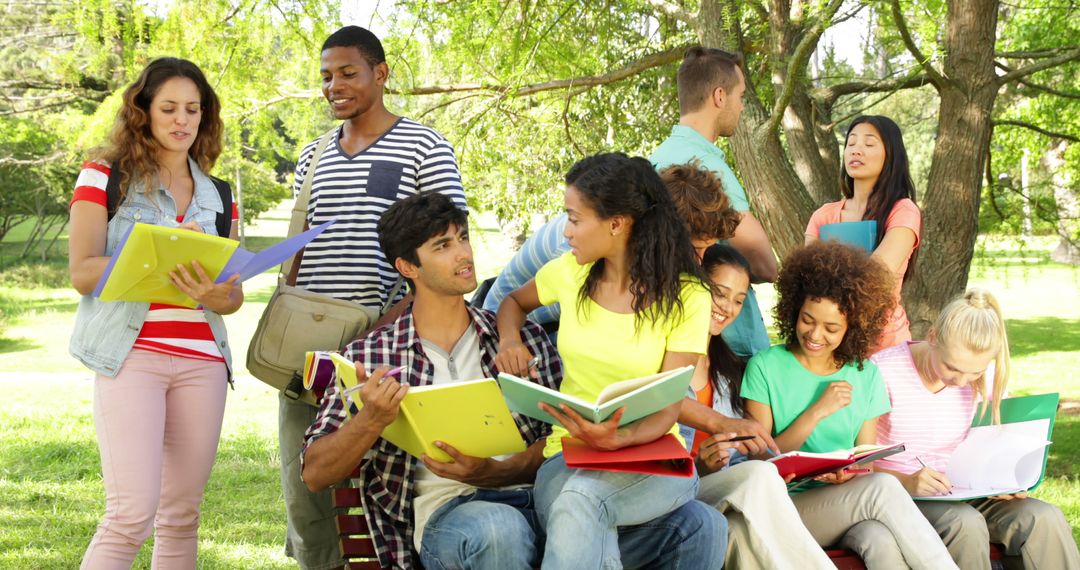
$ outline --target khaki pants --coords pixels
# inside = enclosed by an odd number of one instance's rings
[[[702,477],[697,498],[723,512],[728,520],[728,548],[724,567],[742,569],[775,569],[790,568],[835,570],[834,566],[805,527],[787,494],[786,487],[773,465],[760,461],[748,461]]]
[[[803,522],[820,546],[838,545],[852,549],[862,557],[867,567],[873,569],[911,568],[933,570],[957,568],[944,544],[896,478],[891,475],[877,473],[857,477],[843,484],[821,486],[793,496],[792,500]]]
[[[1022,556],[1025,569],[1065,569],[1080,568],[1080,555],[1068,524],[1060,510],[1056,506],[1031,498],[1018,500],[1000,501],[985,499],[969,501],[947,502],[917,501],[918,507],[940,535],[953,558],[963,570],[990,570],[989,543],[1003,544],[1007,555]]]
[[[304,402],[291,400],[279,394],[279,441],[281,461],[281,480],[286,509],[287,521],[285,550],[287,555],[295,559],[302,570],[325,570],[342,567],[345,563],[341,555],[331,499],[331,490],[327,489],[317,493],[311,493],[301,479],[301,467],[299,458],[306,430],[315,420],[318,409]]]

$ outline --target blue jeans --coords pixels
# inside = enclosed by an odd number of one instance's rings
[[[698,477],[691,478],[573,469],[567,467],[561,453],[545,461],[538,472],[535,493],[539,518],[546,531],[547,539],[542,568],[618,569],[623,568],[714,569],[722,566],[727,543],[727,522],[718,511],[693,499],[698,489]]]
[[[424,527],[420,554],[421,562],[427,570],[475,569],[532,569],[539,563],[538,537],[541,533],[534,509],[532,491],[527,489],[507,491],[479,489],[474,494],[457,497],[436,510]]]

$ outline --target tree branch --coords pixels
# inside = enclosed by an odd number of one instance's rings
[[[659,11],[666,15],[679,20],[687,24],[693,28],[696,27],[696,20],[695,16],[683,8],[665,0],[647,0],[647,3],[651,5]]]
[[[614,83],[636,75],[646,70],[681,60],[688,45],[683,45],[660,52],[648,55],[617,69],[604,74],[543,82],[514,87],[505,85],[481,83],[469,83],[423,86],[404,89],[387,89],[385,93],[399,95],[425,95],[479,91],[486,91],[505,97],[523,97],[546,91],[571,88],[578,92],[586,88]],[[243,119],[278,103],[292,99],[309,99],[321,97],[321,93],[317,91],[310,91],[282,95],[258,103],[242,113]]]
[[[785,110],[790,102],[795,90],[801,82],[799,80],[803,75],[810,57],[817,45],[821,35],[830,23],[832,18],[843,4],[843,0],[830,0],[829,4],[823,9],[814,23],[806,29],[803,36],[795,48],[788,62],[783,89],[777,98],[775,102],[768,121],[765,126],[765,134],[777,134]]]
[[[1076,143],[1080,142],[1080,137],[1064,133],[1051,131],[1040,127],[1030,123],[1014,120],[995,120],[991,123],[995,126],[1014,126],[1028,129],[1049,137],[1067,140]]]
[[[895,24],[903,42],[914,58],[925,71],[930,82],[939,90],[945,84],[946,80],[923,54],[914,41],[908,28],[899,4],[899,0],[891,0],[890,5]]]
[[[1033,89],[1061,97],[1073,99],[1080,99],[1080,93],[1070,92],[1063,91],[1032,82],[1025,78],[1017,79],[1017,83],[1024,85]],[[1000,62],[995,61],[995,66],[1007,72],[1013,71],[1013,68]]]
[[[997,78],[997,83],[1001,85],[1018,80],[1034,73],[1048,69],[1073,61],[1080,59],[1080,47],[1074,47],[1066,51],[1055,57],[1044,59],[1031,65],[1010,71],[1003,75]]]
[[[1062,46],[1063,47],[1049,48],[1040,50],[1008,52],[995,52],[995,57],[1010,59],[1034,59],[1048,57],[1058,54],[1068,49],[1068,47]]]
[[[828,106],[832,106],[836,100],[843,96],[862,93],[890,92],[904,89],[917,88],[930,83],[929,78],[924,74],[888,80],[880,80],[872,83],[855,81],[843,83],[824,88],[814,90],[813,94]]]
[[[0,166],[33,166],[47,164],[61,159],[64,155],[64,151],[56,151],[46,156],[30,159],[18,159],[10,156],[0,157]]]

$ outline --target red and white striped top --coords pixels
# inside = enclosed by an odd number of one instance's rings
[[[912,473],[922,468],[917,457],[934,470],[944,473],[953,452],[966,436],[977,408],[978,395],[970,385],[961,388],[946,387],[936,393],[929,392],[920,378],[909,347],[915,343],[908,341],[875,353],[871,359],[878,367],[885,382],[893,410],[878,418],[877,441],[879,445],[905,444],[906,451],[875,462],[875,467],[905,473]]]
[[[156,303],[151,303],[149,311],[133,347],[137,349],[200,360],[225,362],[214,340],[213,334],[203,310]],[[83,165],[75,186],[71,204],[81,200],[89,201],[107,207],[106,187],[110,173],[109,167],[100,163],[87,161]],[[237,206],[232,203],[232,221],[238,220]],[[184,215],[177,215],[177,222],[182,224]]]

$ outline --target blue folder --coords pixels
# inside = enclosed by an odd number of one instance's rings
[[[874,219],[851,222],[842,222],[824,225],[820,227],[819,235],[821,240],[835,240],[845,244],[861,248],[869,253],[873,252],[877,244],[877,223]]]

